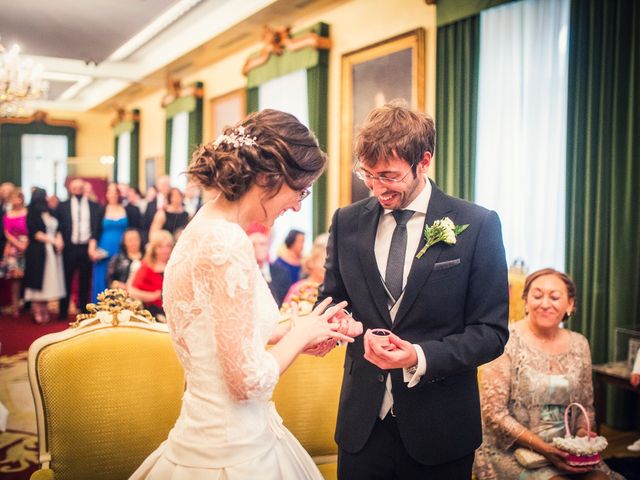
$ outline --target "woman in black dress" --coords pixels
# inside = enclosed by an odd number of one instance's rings
[[[166,208],[163,210],[157,210],[150,228],[150,237],[155,231],[166,230],[176,237],[176,232],[180,232],[187,224],[189,220],[189,216],[183,205],[184,196],[181,190],[175,187],[170,190],[168,195]]]

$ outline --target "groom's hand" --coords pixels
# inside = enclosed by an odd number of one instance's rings
[[[386,370],[401,368],[410,368],[418,363],[417,355],[414,346],[409,342],[403,340],[399,337],[392,333],[389,336],[389,346],[381,346],[373,339],[370,330],[367,330],[364,337],[364,347],[365,351],[364,358],[381,369]]]

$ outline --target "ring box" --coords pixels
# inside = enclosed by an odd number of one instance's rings
[[[390,342],[389,343],[389,338],[391,334],[391,331],[386,329],[377,328],[370,330],[371,337],[371,341],[374,342],[380,346],[385,347],[389,346]]]

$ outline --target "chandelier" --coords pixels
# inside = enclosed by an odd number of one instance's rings
[[[7,51],[0,40],[0,117],[13,117],[30,115],[34,110],[30,107],[30,102],[45,96],[49,86],[47,81],[43,79],[44,67],[40,64],[35,64],[31,59],[20,59],[20,49],[18,45],[14,45]]]

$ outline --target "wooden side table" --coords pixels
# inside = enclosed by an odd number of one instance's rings
[[[594,401],[597,426],[599,427],[606,415],[606,394],[605,390],[606,384],[610,384],[622,389],[631,391],[636,393],[640,393],[640,389],[633,387],[630,383],[630,370],[626,361],[618,361],[595,365],[592,366],[594,383]]]

